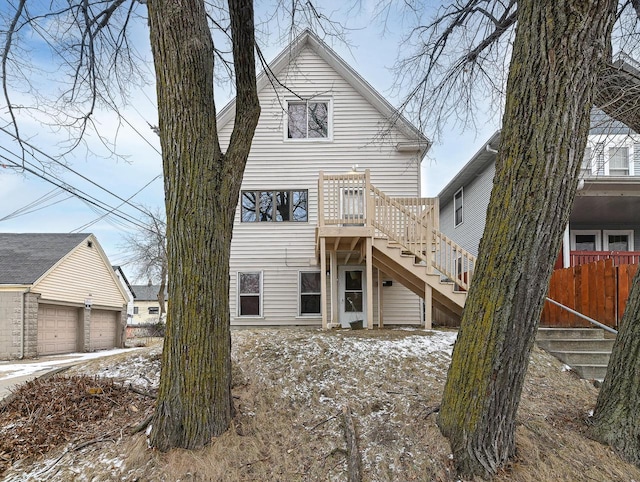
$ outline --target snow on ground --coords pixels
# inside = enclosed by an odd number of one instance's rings
[[[115,349],[99,351],[87,353],[75,353],[60,355],[56,355],[36,360],[23,360],[19,362],[14,361],[4,362],[0,362],[0,380],[4,380],[14,378],[32,375],[44,371],[50,370],[63,365],[85,362],[94,359],[112,356],[135,350],[137,348],[129,348],[127,349]]]

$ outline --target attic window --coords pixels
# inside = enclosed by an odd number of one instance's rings
[[[305,101],[299,102],[289,102],[287,107],[288,121],[288,132],[287,137],[290,139],[320,139],[329,137],[329,102]]]
[[[87,241],[87,246],[88,248],[92,248],[93,246],[93,245],[92,241],[88,240],[90,241]]]

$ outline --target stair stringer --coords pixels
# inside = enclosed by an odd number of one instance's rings
[[[425,295],[425,284],[431,287],[433,302],[451,312],[460,316],[466,300],[466,292],[456,290],[454,283],[441,281],[441,274],[430,273],[427,265],[415,262],[415,256],[411,254],[404,254],[401,245],[394,244],[390,245],[386,238],[374,238],[372,254],[372,261],[374,266],[393,278],[418,296],[424,299]]]

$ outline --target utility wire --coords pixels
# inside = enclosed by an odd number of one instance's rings
[[[108,189],[103,187],[87,177],[71,168],[33,145],[23,140],[22,143],[55,163],[56,163],[97,187],[130,206],[146,215],[147,214],[145,210],[114,193]],[[19,140],[16,135],[1,126],[0,131],[1,131],[15,139]],[[8,150],[7,148],[0,146],[4,150],[16,156],[16,154]],[[32,153],[32,156],[35,160],[36,158]],[[149,185],[149,182],[145,187]],[[157,179],[157,177],[152,180]]]
[[[142,229],[146,230],[149,228],[143,225],[142,225],[140,221],[132,217],[128,217],[125,213],[120,214],[115,212],[115,208],[103,202],[98,200],[78,189],[76,189],[69,185],[59,184],[27,166],[23,166],[5,156],[0,154],[0,158],[4,159],[8,162],[15,166],[22,167],[28,172],[64,190],[88,203],[93,205],[103,210],[108,210],[107,208],[113,210],[112,215],[122,219]],[[25,163],[35,167],[33,164],[27,161]],[[104,204],[103,207],[100,203]],[[82,196],[79,192],[83,194]]]

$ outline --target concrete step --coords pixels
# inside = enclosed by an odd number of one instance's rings
[[[550,351],[548,352],[566,364],[573,367],[579,365],[602,365],[606,366],[609,362],[611,351]]]
[[[549,352],[572,351],[597,351],[602,352],[606,351],[611,352],[615,339],[588,339],[572,338],[570,339],[555,339],[537,340],[537,344],[542,348]]]
[[[603,339],[605,336],[605,331],[598,328],[552,328],[542,327],[538,329],[536,340],[557,339],[571,339],[575,338],[582,339]]]
[[[607,365],[592,365],[570,365],[571,367],[581,378],[589,380],[597,380],[601,382],[604,380],[606,373],[607,369]]]

